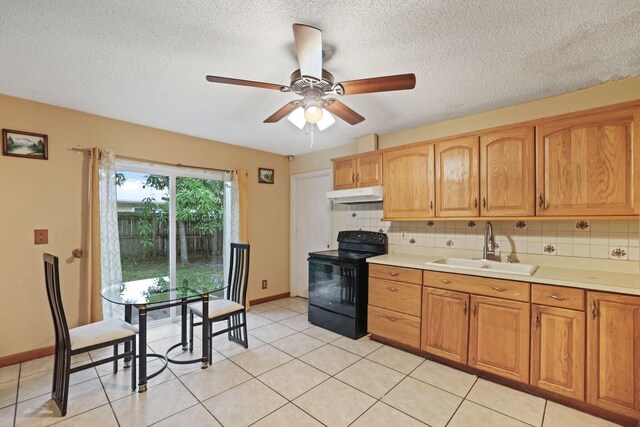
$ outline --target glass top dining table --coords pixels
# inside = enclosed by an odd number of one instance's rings
[[[101,293],[103,298],[108,301],[120,305],[130,305],[134,306],[162,304],[178,302],[182,303],[185,298],[191,302],[199,299],[205,294],[213,295],[222,297],[226,285],[222,279],[215,279],[209,280],[203,283],[191,284],[186,280],[181,284],[174,288],[170,287],[169,277],[158,277],[160,278],[145,279],[125,282],[103,288]]]
[[[138,314],[139,342],[138,347],[139,362],[138,368],[138,392],[145,392],[147,388],[147,381],[161,373],[167,366],[168,362],[184,364],[201,362],[203,370],[208,367],[208,352],[209,322],[202,321],[202,358],[176,361],[168,356],[171,350],[181,345],[183,351],[187,351],[187,305],[201,301],[203,320],[208,318],[208,302],[210,298],[223,298],[227,286],[221,278],[189,283],[186,279],[176,287],[172,288],[168,277],[156,278],[130,281],[105,287],[101,290],[102,299],[124,307],[125,322],[132,323],[132,308],[136,307]],[[147,312],[182,305],[181,316],[181,324],[182,336],[181,342],[169,348],[166,354],[147,353]],[[151,374],[147,375],[147,356],[159,358],[164,360],[164,366],[159,370]]]

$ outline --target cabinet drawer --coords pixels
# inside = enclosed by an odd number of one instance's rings
[[[530,302],[530,285],[526,283],[475,276],[437,272],[433,271],[424,271],[424,285],[437,288],[488,296],[525,302]]]
[[[420,348],[420,318],[418,317],[392,311],[368,305],[368,330],[371,334],[386,338],[416,348]]]
[[[372,277],[421,285],[422,283],[422,270],[377,264],[369,264],[369,276]]]
[[[580,289],[557,286],[533,284],[532,283],[531,294],[532,303],[537,304],[584,311],[585,307],[584,305],[585,299],[584,290]]]
[[[374,306],[388,309],[415,316],[420,316],[421,312],[421,299],[422,287],[414,285],[374,278],[369,278],[369,304]]]

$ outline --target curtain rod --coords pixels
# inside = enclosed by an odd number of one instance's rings
[[[198,166],[187,165],[179,163],[171,163],[145,159],[133,157],[128,156],[116,155],[116,158],[121,160],[138,161],[136,162],[150,163],[165,166],[171,166],[202,170],[209,171],[228,172],[232,172],[231,170],[227,169],[210,168]],[[76,147],[67,149],[71,151],[87,153],[90,155],[92,150],[89,148],[74,148]]]

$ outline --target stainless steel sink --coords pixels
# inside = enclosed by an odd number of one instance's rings
[[[425,264],[443,267],[448,267],[452,271],[461,269],[465,270],[503,272],[501,273],[529,276],[533,275],[538,268],[538,265],[533,265],[517,263],[504,263],[495,261],[476,259],[446,258],[440,258]]]

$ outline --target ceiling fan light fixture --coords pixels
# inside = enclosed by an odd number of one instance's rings
[[[301,130],[303,129],[306,124],[306,121],[304,112],[305,112],[303,108],[302,107],[298,107],[292,112],[287,116],[287,119],[294,125]]]
[[[321,107],[314,105],[309,105],[304,111],[304,117],[307,122],[314,124],[320,122],[323,117],[323,110]]]
[[[322,118],[317,124],[319,130],[322,131],[335,123],[335,119],[331,113],[325,109],[321,109],[323,110],[323,114]]]

